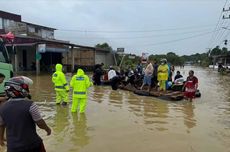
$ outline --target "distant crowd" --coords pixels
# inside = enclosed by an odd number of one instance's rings
[[[107,72],[103,69],[104,63],[95,65],[93,77],[94,85],[99,85],[103,84],[108,83],[110,84],[113,90],[117,90],[120,85],[125,86],[130,85],[138,89],[143,90],[147,85],[147,91],[164,91],[168,90],[179,91],[183,91],[185,98],[192,100],[195,96],[195,94],[198,88],[198,78],[194,75],[194,71],[190,70],[186,79],[184,79],[180,72],[181,71],[177,71],[173,79],[173,76],[175,72],[175,67],[167,62],[167,59],[161,59],[159,64],[155,61],[148,61],[145,67],[140,63],[137,64],[136,68],[132,69],[130,66],[127,70],[121,69],[115,69],[112,65]]]

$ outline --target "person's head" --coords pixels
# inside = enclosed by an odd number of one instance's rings
[[[18,77],[14,77],[5,82],[5,89],[6,95],[10,98],[24,98],[26,97],[30,99],[31,97],[29,93],[29,85],[33,84],[33,82],[30,78],[23,76],[16,76]]]
[[[160,63],[163,65],[167,63],[167,59],[164,58],[160,60]]]
[[[191,78],[194,74],[194,71],[192,70],[189,71],[189,75]]]
[[[109,70],[113,70],[114,69],[112,65],[111,67],[110,65]]]
[[[176,74],[179,75],[180,75],[180,71],[177,71]]]
[[[0,84],[4,81],[5,77],[5,75],[1,73],[0,74]]]
[[[62,70],[63,66],[60,64],[56,64],[55,69],[56,67],[56,71],[62,71],[63,69]]]
[[[83,69],[79,68],[77,71],[77,75],[80,76],[84,75],[85,74]]]

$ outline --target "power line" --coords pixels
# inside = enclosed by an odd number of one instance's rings
[[[144,33],[149,32],[164,31],[182,30],[196,28],[203,28],[201,27],[206,28],[211,26],[213,25],[207,25],[205,26],[196,26],[184,27],[174,28],[160,29],[144,30],[127,30],[127,31],[125,30],[121,31],[123,30],[118,31],[120,30],[115,31],[117,30],[81,30],[75,29],[77,30],[73,29],[57,29],[60,31],[74,32],[89,33]]]
[[[210,32],[210,30],[200,30],[198,31],[194,31],[184,32],[176,33],[164,34],[156,35],[140,36],[124,37],[91,37],[85,36],[87,37],[81,36],[83,37],[72,36],[68,36],[65,38],[72,38],[87,39],[137,39],[148,38],[159,37],[168,36],[181,35],[194,33],[201,32]]]
[[[188,39],[199,37],[210,34],[214,32],[217,32],[215,31],[211,31],[213,32],[200,33],[202,34],[195,35],[188,37],[178,39],[167,41],[156,43],[152,44],[148,44],[140,45],[141,46],[151,46],[163,44],[174,43],[172,42],[182,41]]]
[[[222,18],[223,10],[221,10],[220,15],[218,19],[218,21],[214,29],[215,32],[218,28],[221,18]],[[217,36],[214,31],[213,35],[212,35],[210,40],[208,44],[208,49],[210,47],[214,40],[214,37]],[[226,0],[224,5],[223,7],[224,9],[226,5],[229,0]],[[222,23],[223,25],[223,22]]]

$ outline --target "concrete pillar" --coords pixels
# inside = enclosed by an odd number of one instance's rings
[[[40,59],[37,58],[37,56],[39,53],[38,49],[38,45],[36,45],[36,74],[39,75],[40,73]]]
[[[96,63],[96,48],[94,48],[94,66]]]
[[[66,52],[66,65],[68,65],[68,56],[69,52]]]
[[[71,61],[72,59],[71,66],[72,71],[74,71],[74,67],[75,63],[74,58],[75,60],[74,54],[74,50],[72,46],[71,49],[71,57],[72,57]]]
[[[14,61],[15,59],[14,69],[17,74],[18,70],[18,53],[17,46],[15,46],[14,49]]]

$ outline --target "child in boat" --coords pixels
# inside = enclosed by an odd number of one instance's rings
[[[195,94],[198,87],[198,78],[194,76],[194,71],[192,70],[189,71],[189,76],[188,76],[186,81],[184,85],[185,92],[184,93],[185,99],[189,99],[189,101],[192,101],[193,98],[195,98]]]

